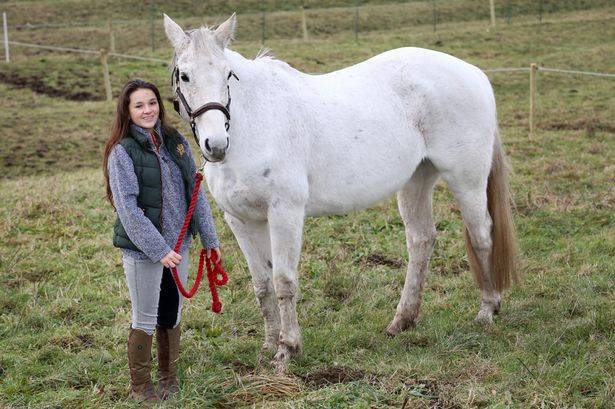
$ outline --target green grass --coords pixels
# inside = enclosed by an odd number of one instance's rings
[[[502,135],[514,169],[512,184],[522,256],[523,281],[504,296],[502,310],[494,325],[485,329],[472,324],[481,297],[468,272],[459,213],[445,184],[437,184],[434,210],[438,232],[418,328],[390,340],[382,333],[392,316],[402,288],[406,255],[402,223],[392,199],[350,216],[308,219],[300,268],[301,297],[298,310],[304,338],[304,353],[292,362],[289,378],[279,379],[267,368],[254,369],[263,335],[262,323],[244,258],[217,209],[216,221],[231,282],[219,292],[226,309],[219,317],[208,311],[209,295],[204,291],[186,303],[180,371],[183,393],[165,407],[235,407],[255,403],[260,407],[396,407],[483,407],[609,407],[615,397],[614,373],[615,269],[615,195],[612,187],[615,117],[614,80],[607,79],[539,73],[539,122],[535,138],[527,139],[528,73],[490,75],[496,92]],[[113,214],[105,200],[99,160],[114,106],[101,100],[101,80],[96,59],[44,53],[34,56],[15,55],[15,63],[0,69],[1,77],[20,76],[37,81],[20,88],[0,82],[3,143],[0,152],[0,235],[0,407],[134,407],[127,399],[128,377],[125,349],[131,307],[118,252],[110,243]],[[447,51],[482,67],[527,66],[531,60],[546,66],[612,72],[613,38],[613,8],[554,14],[549,22],[539,27],[532,18],[488,33],[483,22],[445,24],[435,35],[429,26],[373,31],[355,42],[350,31],[308,41],[277,39],[269,44],[280,58],[305,71],[323,72],[343,67],[395,46],[415,45]],[[167,71],[163,65],[112,60],[112,78],[115,93],[124,80],[139,75],[158,83],[168,98]],[[260,44],[240,40],[234,48],[253,56]],[[88,93],[88,100],[71,100],[79,92]],[[158,50],[157,57],[168,58],[169,48]],[[172,113],[173,123],[187,130]]]

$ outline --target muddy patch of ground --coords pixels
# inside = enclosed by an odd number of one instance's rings
[[[316,388],[324,387],[328,385],[342,383],[347,383],[361,380],[366,381],[371,384],[375,384],[378,379],[377,375],[368,373],[358,369],[349,368],[341,366],[335,366],[331,367],[322,367],[309,372],[301,377],[306,384]]]
[[[585,130],[589,133],[593,133],[597,131],[612,133],[615,133],[615,126],[614,124],[598,122],[593,120],[583,119],[578,120],[570,122],[553,122],[543,123],[538,125],[539,128],[545,130]]]
[[[370,265],[381,265],[388,266],[394,268],[401,268],[406,265],[406,261],[399,259],[393,259],[382,254],[378,253],[372,253],[366,257],[365,262]]]
[[[58,97],[70,100],[79,101],[85,101],[102,100],[101,95],[96,95],[86,91],[72,91],[64,89],[55,88],[46,84],[40,77],[26,76],[22,76],[14,72],[0,72],[0,81],[20,89],[23,88],[28,88],[35,92],[53,97]]]
[[[400,401],[393,399],[388,403],[394,406],[401,404],[406,408],[415,407],[418,403],[420,407],[431,408],[447,408],[454,407],[447,397],[455,383],[448,380],[442,382],[434,380],[409,378],[402,375],[391,376],[368,372],[359,369],[340,366],[330,366],[316,369],[300,377],[304,384],[313,389],[325,388],[330,385],[347,383],[359,381],[387,390],[394,395],[404,398]]]

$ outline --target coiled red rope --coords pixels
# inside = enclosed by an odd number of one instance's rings
[[[212,297],[212,301],[211,308],[213,312],[218,313],[222,311],[222,304],[217,293],[216,286],[220,286],[225,285],[228,281],[228,276],[222,267],[220,255],[216,252],[212,251],[211,256],[207,257],[206,249],[202,248],[200,254],[199,265],[195,282],[190,291],[186,291],[179,278],[176,267],[171,268],[173,278],[181,294],[187,298],[192,298],[196,293],[202,280],[203,270],[203,266],[206,260],[207,276],[209,287]],[[203,179],[203,175],[198,171],[195,177],[196,181],[186,216],[178,238],[174,248],[175,253],[179,252],[193,215],[201,183]]]

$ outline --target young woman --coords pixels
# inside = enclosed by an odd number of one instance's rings
[[[179,356],[180,324],[183,299],[172,278],[170,269],[176,266],[182,282],[186,283],[188,270],[188,249],[191,237],[198,232],[203,246],[210,257],[212,251],[219,252],[219,244],[209,204],[202,191],[199,194],[193,218],[179,253],[172,251],[182,226],[195,182],[196,167],[187,142],[179,132],[165,123],[165,113],[159,91],[153,84],[137,79],[127,83],[120,94],[114,123],[110,137],[105,146],[103,166],[106,183],[107,197],[118,214],[114,229],[113,244],[123,250],[123,265],[132,305],[132,324],[128,339],[128,357],[131,379],[131,397],[141,400],[167,399],[169,395],[179,390],[176,366]],[[154,390],[151,378],[151,348],[154,331],[156,335],[158,367],[158,392]]]

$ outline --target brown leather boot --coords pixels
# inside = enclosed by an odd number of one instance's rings
[[[158,400],[151,379],[151,349],[153,336],[148,334],[141,330],[137,329],[131,329],[129,334],[128,345],[128,359],[131,378],[131,385],[130,398],[142,401],[146,401],[150,402]]]
[[[159,396],[162,400],[166,400],[173,394],[179,392],[179,385],[177,379],[177,363],[179,356],[180,333],[181,333],[180,324],[176,328],[168,329],[157,327],[156,333],[158,365],[158,392]]]

